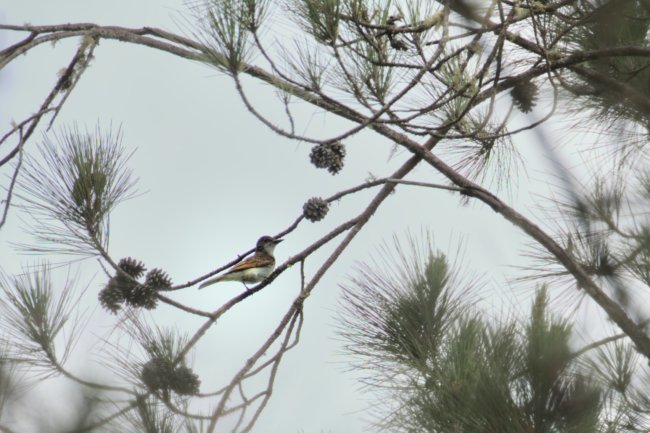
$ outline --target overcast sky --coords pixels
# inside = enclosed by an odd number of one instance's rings
[[[230,78],[207,66],[142,47],[102,39],[92,63],[65,106],[56,124],[121,126],[126,148],[136,150],[129,164],[138,178],[140,196],[120,205],[111,217],[110,253],[115,257],[134,256],[152,267],[163,267],[177,284],[206,273],[253,246],[258,236],[276,233],[288,226],[301,212],[303,203],[312,196],[324,197],[364,181],[371,174],[384,177],[410,155],[402,153],[389,160],[392,144],[367,133],[346,142],[348,151],[345,169],[336,177],[309,164],[310,146],[277,136],[247,112],[235,92]],[[364,409],[373,401],[361,393],[354,373],[347,371],[349,360],[335,334],[340,286],[353,271],[354,262],[366,259],[381,242],[396,234],[427,229],[434,234],[438,248],[454,250],[456,242],[463,239],[467,267],[484,274],[492,292],[486,292],[485,302],[506,309],[523,301],[531,290],[518,291],[505,283],[509,265],[519,263],[523,237],[500,217],[479,204],[462,205],[457,196],[441,191],[404,187],[390,197],[316,289],[305,308],[305,326],[300,345],[288,354],[280,367],[274,395],[254,431],[259,433],[302,432],[352,433],[368,430]],[[203,380],[202,392],[220,387],[268,335],[298,291],[297,269],[292,269],[267,288],[234,309],[205,337],[194,354],[194,365]],[[0,22],[42,24],[89,22],[137,27],[149,25],[187,34],[189,16],[180,0],[116,1],[63,0],[0,0]],[[0,131],[34,111],[56,80],[56,73],[68,63],[79,41],[40,46],[0,73]],[[82,305],[91,317],[88,337],[80,341],[72,366],[85,365],[84,354],[98,351],[93,336],[108,334],[117,319],[97,306],[96,295],[106,280],[96,263],[86,261],[80,275],[88,289]],[[327,219],[317,224],[305,222],[276,249],[278,261],[282,261],[364,207],[371,195],[366,193],[333,205]],[[18,255],[7,243],[27,239],[15,210],[0,235],[1,267],[10,274],[44,257]],[[199,292],[194,287],[173,294],[174,299],[210,311],[243,289],[238,283],[224,283]],[[343,129],[344,124],[301,103],[295,109],[303,131],[318,135]],[[152,315],[152,323],[192,332],[203,322],[162,304]],[[247,88],[263,112],[281,109],[269,87],[246,79]],[[511,198],[530,216],[528,176],[512,177],[519,186]],[[517,142],[525,156],[533,152],[532,138],[520,135]],[[409,179],[437,182],[428,170],[418,169]],[[15,41],[15,35],[0,32],[0,49]],[[307,262],[308,273],[315,271],[324,253]],[[528,164],[530,178],[542,178],[538,166]],[[28,153],[41,140],[37,137],[29,142]],[[102,374],[98,363],[89,374]]]

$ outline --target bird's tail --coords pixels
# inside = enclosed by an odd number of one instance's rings
[[[202,289],[206,287],[216,283],[223,280],[224,278],[224,276],[217,276],[202,283],[198,288],[198,289]]]

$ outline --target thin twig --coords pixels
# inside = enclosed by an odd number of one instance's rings
[[[590,351],[596,349],[600,347],[608,344],[628,337],[627,333],[619,333],[593,342],[572,353],[570,358],[577,358]],[[638,323],[639,326],[643,327],[648,325],[650,323],[650,319],[647,319]]]
[[[462,188],[457,187],[431,183],[412,181],[388,178],[384,181],[387,183],[394,183],[408,185],[418,186],[451,191],[460,192],[462,193],[466,191]]]
[[[4,207],[1,220],[0,221],[0,229],[3,227],[6,221],[9,210],[11,204],[13,193],[18,175],[23,161],[23,151],[21,145],[20,149],[17,163],[10,181],[5,200],[4,201]],[[21,133],[20,141],[23,142]]]

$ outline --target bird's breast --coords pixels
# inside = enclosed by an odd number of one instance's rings
[[[269,266],[265,267],[260,267],[248,269],[242,272],[242,281],[246,283],[256,283],[261,281],[271,274],[272,270],[273,270],[273,266]]]

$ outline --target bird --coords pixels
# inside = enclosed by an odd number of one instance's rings
[[[254,255],[236,264],[224,273],[202,283],[198,288],[198,290],[221,281],[238,281],[244,283],[257,283],[263,280],[270,275],[275,266],[274,250],[277,244],[283,241],[270,236],[262,236],[257,242]]]

